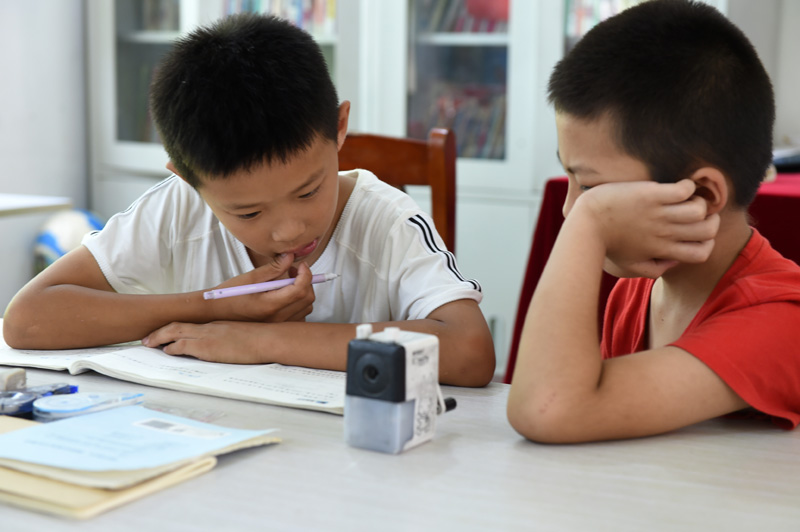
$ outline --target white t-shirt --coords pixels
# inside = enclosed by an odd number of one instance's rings
[[[313,322],[356,323],[425,318],[438,307],[459,299],[482,300],[480,285],[474,280],[466,280],[458,270],[454,256],[447,251],[430,218],[404,193],[380,181],[368,171],[357,169],[357,182],[325,250],[311,267],[313,273],[337,273],[342,276],[330,282],[314,285],[316,299],[313,312],[306,319]],[[246,249],[216,218],[197,192],[177,176],[173,175],[150,189],[126,210],[112,217],[102,231],[88,234],[82,242],[93,255],[112,288],[119,293],[135,294],[179,293],[208,289],[254,268]]]

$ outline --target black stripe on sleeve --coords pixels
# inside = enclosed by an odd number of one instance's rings
[[[458,269],[454,255],[449,251],[439,248],[436,244],[432,228],[426,219],[419,214],[409,218],[407,222],[415,226],[421,235],[425,246],[431,253],[440,254],[444,257],[447,267],[456,278],[463,282],[469,283],[477,291],[482,292],[480,284],[474,279],[465,279]]]

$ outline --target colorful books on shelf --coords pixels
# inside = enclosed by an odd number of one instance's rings
[[[9,416],[0,416],[0,501],[29,509],[72,518],[87,518],[202,474],[215,466],[217,456],[252,447],[278,443],[279,439],[272,435],[273,430],[240,430],[200,422],[151,410],[140,406],[128,406],[43,424]]]
[[[506,0],[422,0],[415,4],[417,10],[416,15],[419,30],[428,33],[507,33],[508,21],[508,5]]]
[[[222,16],[243,12],[251,12],[271,14],[287,20],[318,38],[332,39],[336,32],[336,0],[224,0]]]
[[[420,100],[430,102],[428,107],[409,121],[409,134],[423,139],[432,127],[444,127],[454,131],[456,140],[458,157],[470,158],[501,159],[505,157],[505,138],[506,104],[505,87],[482,85],[467,86],[445,82],[435,82]]]
[[[276,364],[256,365],[227,364],[207,362],[188,357],[170,356],[157,349],[131,345],[57,351],[13,350],[2,341],[0,345],[0,365],[70,371],[71,375],[91,370],[118,379],[163,388],[248,401],[326,412],[342,415],[344,407],[345,376],[343,372],[320,370]]]
[[[180,4],[179,0],[143,0],[141,6],[142,28],[146,31],[178,31],[180,23]]]

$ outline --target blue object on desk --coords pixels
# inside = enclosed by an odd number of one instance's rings
[[[39,397],[54,395],[72,394],[78,392],[78,386],[65,383],[54,383],[43,385],[31,386],[18,390],[27,393],[32,393]]]
[[[20,417],[32,417],[35,401],[40,398],[55,395],[72,394],[79,390],[77,386],[66,383],[55,383],[51,384],[33,386],[5,392],[0,392],[0,415],[10,415]]]
[[[0,392],[0,415],[8,415],[20,417],[30,417],[33,408],[33,404],[38,397],[36,394],[17,391],[8,391],[6,392]]]
[[[105,410],[116,407],[138,405],[143,402],[143,393],[76,393],[67,395],[53,395],[40,398],[33,403],[33,416],[36,421],[48,422]]]

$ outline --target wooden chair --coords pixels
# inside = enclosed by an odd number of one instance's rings
[[[455,136],[450,130],[435,128],[429,132],[427,141],[407,138],[401,138],[359,133],[349,133],[339,154],[339,169],[346,170],[361,168],[373,172],[383,181],[391,185],[404,190],[406,185],[429,185],[431,190],[432,217],[436,228],[450,252],[455,252],[455,232],[456,190],[455,173],[456,155]]]

